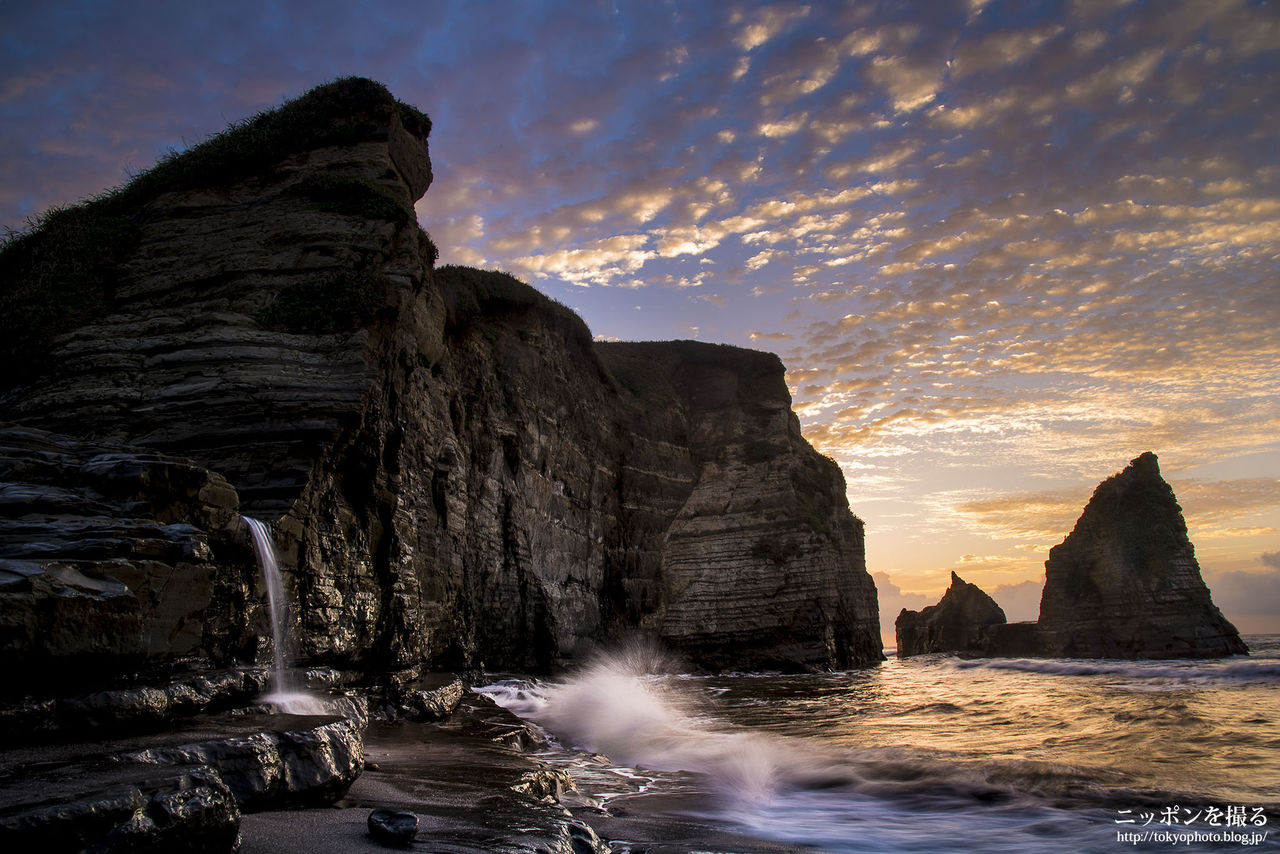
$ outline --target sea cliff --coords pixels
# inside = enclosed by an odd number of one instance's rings
[[[271,523],[287,586],[299,605],[291,616],[302,658],[401,688],[432,669],[554,669],[612,641],[638,634],[659,640],[697,667],[849,667],[880,661],[875,588],[864,566],[862,525],[849,511],[841,471],[804,441],[775,355],[693,342],[599,344],[575,314],[505,274],[435,265],[437,250],[415,219],[413,205],[430,186],[429,119],[372,81],[350,78],[322,87],[165,162],[115,193],[58,213],[5,247],[0,323],[15,366],[0,394],[5,442],[1,625],[7,669],[31,679],[53,665],[105,681],[133,672],[262,661],[269,634],[242,513]],[[104,631],[60,632],[48,643],[47,624],[72,625],[68,600]]]

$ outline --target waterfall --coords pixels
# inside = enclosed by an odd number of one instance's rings
[[[281,711],[291,714],[319,714],[325,711],[324,701],[297,688],[288,667],[291,650],[290,639],[286,629],[289,605],[284,587],[270,530],[263,522],[247,517],[242,517],[249,527],[266,586],[273,643],[273,667],[269,693],[260,698],[265,702],[276,705]]]

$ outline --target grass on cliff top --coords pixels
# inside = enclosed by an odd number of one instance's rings
[[[680,397],[673,384],[683,367],[706,367],[722,369],[736,374],[749,396],[764,395],[776,390],[785,370],[777,354],[730,345],[689,340],[647,342],[599,342],[594,345],[599,358],[619,388],[639,399],[653,404],[675,400]]]
[[[371,131],[384,126],[396,113],[408,132],[424,139],[430,135],[431,121],[425,113],[399,101],[381,83],[362,77],[345,77],[317,87],[275,109],[264,111],[228,127],[225,131],[181,153],[172,151],[151,169],[133,178],[118,194],[140,202],[162,192],[229,185],[237,181],[267,171],[292,154],[323,146],[353,144],[366,139]]]
[[[522,315],[531,311],[539,312],[555,326],[564,331],[569,340],[588,350],[591,346],[592,335],[585,322],[572,310],[505,272],[486,270],[447,264],[434,271],[435,280],[445,300],[448,313],[448,324],[453,329],[462,329],[483,316]]]
[[[289,155],[321,146],[359,142],[397,113],[408,132],[426,139],[432,127],[428,115],[395,99],[383,84],[361,77],[344,77],[315,88],[273,110],[264,111],[183,152],[169,152],[151,169],[137,175],[123,186],[76,205],[52,208],[31,221],[28,229],[7,234],[0,244],[0,364],[7,366],[0,387],[29,382],[38,372],[54,338],[109,308],[121,264],[138,244],[144,206],[159,194],[171,191],[224,187],[250,176],[266,173]],[[396,199],[378,197],[378,188],[316,188],[322,204],[358,206],[360,213],[402,222],[411,215]]]

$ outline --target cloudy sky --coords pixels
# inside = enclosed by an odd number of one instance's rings
[[[1034,619],[1047,550],[1066,536],[1095,485],[1144,450],[1155,451],[1184,508],[1205,576],[1224,611],[1245,631],[1280,630],[1280,4],[1247,0],[855,2],[321,2],[0,3],[0,223],[19,229],[30,215],[118,184],[162,155],[341,74],[369,75],[432,115],[436,182],[417,210],[447,262],[505,269],[578,310],[600,338],[695,338],[774,350],[783,357],[807,437],[844,467],[852,509],[868,523],[868,561],[887,613],[936,601],[953,571],[993,592],[1015,619]]]

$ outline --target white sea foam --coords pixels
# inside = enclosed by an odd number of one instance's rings
[[[564,748],[548,761],[564,762],[585,792],[598,799],[659,797],[656,807],[731,824],[755,835],[836,852],[934,852],[1112,851],[1118,811],[1152,803],[1270,803],[1264,779],[1274,779],[1276,648],[1255,645],[1252,658],[1221,661],[1122,662],[1019,660],[958,661],[947,658],[902,662],[845,674],[680,676],[653,654],[624,653],[601,658],[563,682],[507,681],[479,689],[520,716],[543,727]]]
[[[1214,682],[1218,681],[1272,683],[1280,682],[1280,663],[1273,660],[1251,661],[1237,660],[1208,662],[1197,660],[1158,663],[1149,661],[1128,662],[1084,660],[999,659],[983,660],[962,660],[951,663],[958,669],[972,669],[976,668],[1069,676],[1109,676],[1131,681],[1174,680],[1193,682]]]
[[[601,657],[570,680],[536,687],[525,683],[505,683],[478,689],[513,712],[542,726],[560,745],[607,755],[613,762],[662,771],[686,771],[701,774],[716,792],[738,802],[756,802],[769,800],[779,788],[811,776],[825,762],[807,744],[734,727],[708,714],[699,696],[685,680],[661,672],[668,664],[647,650],[634,650]]]

